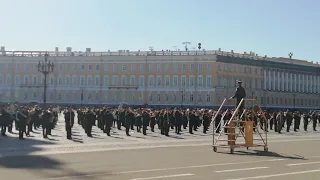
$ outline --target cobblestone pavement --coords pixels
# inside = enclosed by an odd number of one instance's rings
[[[198,144],[205,143],[209,144],[212,143],[212,129],[206,134],[202,133],[202,126],[193,134],[189,134],[187,129],[183,131],[181,135],[177,135],[171,129],[170,137],[162,136],[157,128],[154,133],[149,131],[146,137],[142,133],[138,133],[135,131],[130,131],[131,137],[126,136],[124,130],[118,130],[113,127],[111,137],[108,136],[95,126],[93,128],[93,138],[87,137],[81,126],[75,123],[73,130],[73,140],[67,140],[66,135],[63,118],[60,115],[56,128],[52,131],[52,135],[47,139],[42,138],[42,129],[37,130],[24,140],[18,140],[18,135],[15,129],[12,134],[8,133],[6,137],[0,137],[0,155],[49,151],[52,152],[68,152],[87,151],[101,149],[112,149],[148,147],[171,146],[176,146],[190,144],[196,145]],[[310,132],[292,132],[280,134],[270,131],[268,138],[270,140],[287,140],[301,138],[299,139],[308,138],[320,138],[319,133],[312,131],[312,127],[309,127]],[[256,133],[255,138],[260,138]]]

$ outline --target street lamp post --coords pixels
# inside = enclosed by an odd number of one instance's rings
[[[46,107],[46,100],[47,84],[47,76],[51,73],[52,73],[54,69],[54,65],[53,62],[48,61],[48,58],[49,56],[47,52],[44,56],[46,61],[42,62],[39,61],[37,70],[43,74],[44,76],[44,87],[43,85],[44,89],[44,95],[43,99],[44,107]]]
[[[180,93],[181,91],[181,107],[183,107],[184,99],[184,95],[185,89],[184,88],[180,88],[179,91]]]
[[[83,95],[85,88],[86,87],[80,87],[81,95],[81,107],[83,104]]]

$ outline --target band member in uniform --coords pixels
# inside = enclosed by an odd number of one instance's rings
[[[108,136],[112,135],[110,133],[112,125],[113,125],[114,117],[111,111],[109,110],[111,109],[106,109],[103,114],[104,127],[104,131]]]
[[[182,114],[179,110],[175,110],[173,115],[175,119],[174,121],[175,131],[176,134],[180,134],[181,130],[182,122]]]
[[[69,107],[67,112],[64,114],[65,122],[65,126],[67,134],[67,139],[72,139],[72,128],[74,124],[74,120],[75,114],[71,107]]]
[[[242,86],[242,81],[238,80],[237,82],[238,86],[236,89],[235,95],[229,98],[230,99],[236,99],[236,106],[237,108],[240,103],[243,97],[244,99],[246,96],[246,92],[244,88]],[[242,103],[238,110],[239,117],[241,116],[243,111],[245,107],[245,102],[242,102]]]
[[[142,114],[142,123],[143,135],[147,135],[146,130],[147,132],[147,127],[149,126],[150,120],[150,116],[148,112],[146,111],[145,110]]]
[[[44,111],[41,117],[40,116],[41,121],[43,136],[43,138],[48,138],[48,134],[49,136],[51,132],[51,121],[50,123],[52,116],[51,118],[51,114],[49,110],[44,110]]]
[[[92,109],[89,109],[86,115],[86,132],[88,137],[92,137],[92,127],[95,123],[96,119],[96,115],[93,111]]]
[[[25,107],[21,107],[21,111],[19,112],[17,116],[18,122],[19,135],[19,139],[24,139],[23,136],[24,133],[26,133],[26,125],[28,117],[28,111]]]
[[[130,108],[125,110],[124,111],[125,114],[124,119],[124,124],[126,132],[126,135],[129,136],[131,135],[129,133],[130,127],[132,124],[133,121],[134,123],[134,114],[131,110]]]
[[[6,129],[8,125],[9,125],[11,120],[11,116],[9,112],[5,109],[2,109],[1,112],[0,120],[1,130],[1,134],[2,136],[6,136]]]

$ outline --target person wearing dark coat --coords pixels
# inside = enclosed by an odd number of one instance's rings
[[[176,110],[173,115],[175,119],[174,122],[175,128],[175,132],[176,134],[180,134],[181,130],[182,122],[182,115],[180,111]]]
[[[203,117],[203,133],[206,134],[209,129],[209,127],[211,122],[210,119],[211,121],[210,117],[211,117],[208,112],[209,111],[205,111]]]
[[[86,132],[88,137],[92,137],[92,127],[95,123],[96,119],[96,114],[91,110],[89,110],[86,115],[86,121],[87,119],[86,126]]]
[[[142,132],[141,131],[143,116],[140,114],[139,114],[134,117],[134,121],[133,121],[136,127],[138,133]]]
[[[147,132],[147,127],[149,126],[150,120],[151,119],[149,113],[145,111],[145,112],[142,113],[142,123],[143,135],[147,135],[146,130]]]
[[[69,107],[67,112],[64,115],[65,122],[65,126],[67,134],[67,139],[72,139],[72,128],[74,124],[74,122],[75,114],[73,110]]]
[[[169,136],[170,126],[171,128],[170,121],[170,116],[169,111],[165,111],[162,116],[163,116],[162,124],[162,128],[163,128],[162,132],[165,136]]]
[[[52,134],[51,133],[51,122],[52,116],[50,111],[46,110],[45,110],[40,118],[42,120],[40,120],[41,122],[43,134],[43,138],[48,138],[48,135]]]
[[[28,111],[24,106],[20,112],[18,112],[17,116],[18,124],[17,122],[19,133],[19,139],[24,139],[23,134],[26,133],[26,127],[28,116]]]
[[[117,125],[118,130],[121,130],[121,125],[125,124],[123,123],[125,120],[125,111],[121,111],[120,113],[118,110],[118,114]]]
[[[193,131],[194,127],[195,127],[197,122],[197,118],[195,114],[195,112],[190,112],[189,115],[189,132],[190,134],[194,134]]]
[[[129,134],[130,126],[132,125],[132,121],[133,123],[135,116],[134,118],[134,113],[130,111],[132,110],[125,110],[125,116],[124,127],[125,125],[126,135],[128,136],[132,136]]]
[[[0,121],[1,127],[1,134],[2,136],[6,136],[6,129],[7,127],[10,123],[11,119],[11,115],[7,110],[3,109],[1,111]]]
[[[228,99],[236,99],[236,106],[237,108],[241,101],[241,100],[246,97],[246,92],[244,88],[242,86],[242,81],[237,80],[239,81],[237,81],[238,87],[237,86],[236,91],[234,95],[235,96],[233,96]],[[242,114],[245,107],[245,102],[243,101],[238,110],[239,114],[238,112],[239,119],[240,118]]]
[[[102,117],[104,122],[103,125],[104,123],[104,131],[109,137],[110,135],[111,128],[113,125],[114,118],[112,112],[109,110],[105,110]]]

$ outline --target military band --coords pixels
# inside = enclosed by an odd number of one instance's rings
[[[36,106],[28,107],[24,106],[18,107],[9,106],[2,108],[0,116],[1,135],[6,137],[6,132],[11,133],[14,126],[19,132],[19,139],[24,139],[24,136],[30,136],[34,129],[42,128],[43,138],[50,136],[58,121],[58,116],[64,116],[66,139],[72,139],[72,129],[74,125],[75,118],[77,118],[77,123],[81,126],[88,137],[92,137],[92,127],[96,126],[104,133],[108,136],[111,136],[111,130],[125,130],[125,135],[130,136],[130,131],[134,131],[146,135],[159,131],[162,136],[170,136],[171,131],[178,135],[184,132],[192,134],[201,127],[202,133],[206,134],[212,124],[215,126],[215,134],[222,131],[227,132],[227,129],[222,129],[222,124],[230,119],[232,114],[233,110],[229,110],[225,113],[221,112],[213,119],[214,115],[218,112],[213,109],[200,109],[196,108],[192,109],[172,108],[155,109],[149,108],[131,108],[127,105],[121,105],[115,108],[105,106],[97,108],[87,107],[83,107],[75,110],[70,107],[64,109],[57,107],[41,108]],[[292,127],[296,133],[300,128],[301,120],[304,132],[308,130],[308,124],[312,122],[312,127],[315,132],[320,120],[320,114],[318,111],[302,112],[297,111],[291,112],[291,111],[261,112],[255,116],[251,115],[254,111],[247,110],[246,112],[247,120],[254,121],[254,131],[258,128],[265,130],[274,130],[275,132],[282,133],[282,130],[289,132]],[[265,116],[268,122],[263,122]],[[260,127],[256,126],[260,123]]]

